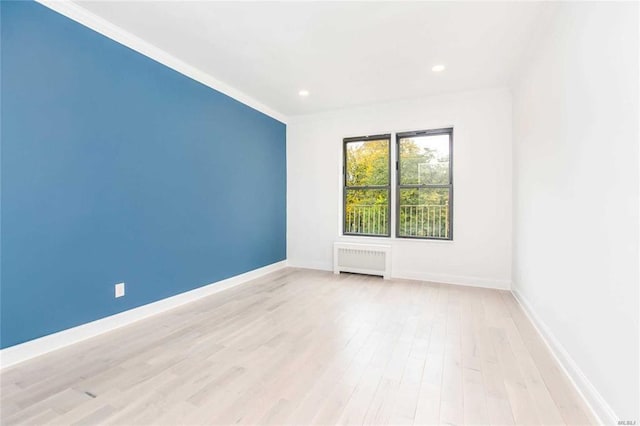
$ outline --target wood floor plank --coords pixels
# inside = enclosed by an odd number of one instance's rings
[[[403,280],[385,280],[375,277],[289,268],[97,337],[3,370],[0,375],[0,421],[3,425],[26,424],[190,425],[205,424],[289,425],[310,424],[416,424],[593,424],[593,418],[511,295],[500,291]]]
[[[432,306],[433,314],[432,322],[430,328],[428,347],[420,388],[414,421],[414,425],[435,424],[440,424],[440,414],[445,347],[447,318],[448,288],[445,286],[438,286],[435,306]]]
[[[489,310],[492,314],[492,320],[493,326],[490,336],[495,351],[498,357],[504,376],[504,381],[505,387],[510,403],[513,416],[517,424],[530,425],[537,425],[541,423],[536,411],[535,405],[526,382],[519,367],[517,359],[511,347],[506,329],[507,324],[510,320],[508,313],[504,310],[499,293],[493,292],[485,299],[489,306]]]
[[[496,425],[512,425],[515,423],[512,412],[505,385],[505,378],[504,373],[492,343],[491,336],[492,329],[489,327],[489,323],[482,299],[487,290],[481,290],[478,296],[479,300],[473,305],[474,328],[477,336],[478,348],[482,367],[483,379],[489,419],[489,424]]]
[[[461,345],[462,357],[464,424],[483,425],[489,424],[489,417],[487,403],[487,395],[485,391],[485,374],[482,361],[482,353],[480,349],[479,335],[475,326],[476,322],[474,305],[480,303],[479,292],[474,289],[470,289],[462,294],[461,319]]]

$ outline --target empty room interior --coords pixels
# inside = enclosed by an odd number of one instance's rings
[[[639,196],[640,2],[356,2],[70,1],[0,1],[0,189],[0,424],[5,425],[597,425],[636,425],[640,420],[640,250]]]

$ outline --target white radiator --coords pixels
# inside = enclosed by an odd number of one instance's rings
[[[391,247],[387,245],[367,244],[348,243],[334,242],[334,273],[339,275],[340,271],[383,276],[385,280],[391,278]]]

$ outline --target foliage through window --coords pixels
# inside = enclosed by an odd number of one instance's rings
[[[344,216],[343,233],[353,235],[390,236],[390,135],[380,135],[361,138],[350,138],[344,140]]]
[[[453,129],[443,129],[401,133],[396,134],[397,147],[395,154],[397,175],[395,191],[395,210],[391,209],[391,170],[390,135],[383,135],[344,139],[344,190],[343,231],[344,235],[391,236],[391,222],[395,219],[396,237],[452,240],[452,143]]]
[[[452,170],[451,166],[452,128],[427,131],[402,133],[396,135],[398,168],[397,181],[397,212],[396,233],[398,237],[411,238],[452,239]]]

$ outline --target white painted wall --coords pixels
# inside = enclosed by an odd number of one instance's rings
[[[514,289],[528,305],[572,376],[604,421],[640,420],[638,381],[638,310],[639,288],[638,255],[638,3],[610,3],[561,3],[529,53],[514,88]]]
[[[508,89],[495,89],[440,96],[289,118],[287,128],[288,196],[288,259],[289,265],[332,270],[332,245],[334,241],[361,241],[391,243],[393,251],[392,276],[397,277],[504,288],[509,288],[511,275],[511,222],[512,200],[511,163],[511,98]],[[341,192],[342,142],[344,137],[447,127],[454,126],[454,242],[357,237],[341,237]]]

